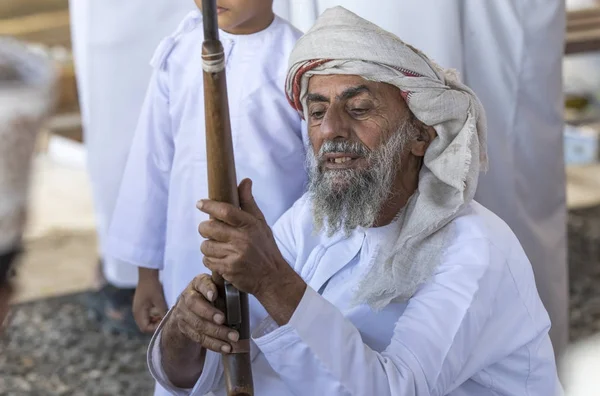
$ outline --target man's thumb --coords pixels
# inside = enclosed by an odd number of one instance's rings
[[[243,179],[238,188],[238,191],[241,209],[246,212],[263,221],[265,220],[262,212],[256,203],[253,196],[252,191],[252,181],[249,179]]]

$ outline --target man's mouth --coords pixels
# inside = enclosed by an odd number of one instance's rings
[[[362,157],[353,154],[343,153],[330,153],[323,155],[323,162],[324,168],[329,169],[345,169],[354,168],[357,164],[362,158]]]

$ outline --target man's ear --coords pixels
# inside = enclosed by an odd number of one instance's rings
[[[427,150],[431,142],[437,137],[437,133],[433,127],[422,124],[417,127],[418,132],[417,137],[413,141],[411,147],[411,153],[415,156],[420,157],[424,157],[425,153]]]

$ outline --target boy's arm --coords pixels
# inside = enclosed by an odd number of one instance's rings
[[[141,267],[138,267],[138,284],[134,294],[133,305],[133,313],[136,323],[141,331],[145,333],[151,334],[155,332],[160,322],[167,313],[168,308],[164,294],[162,285],[159,278],[159,270]]]

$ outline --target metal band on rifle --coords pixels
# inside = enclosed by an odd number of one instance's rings
[[[225,69],[225,64],[224,51],[216,54],[202,55],[202,67],[205,72],[210,73],[219,73]]]

